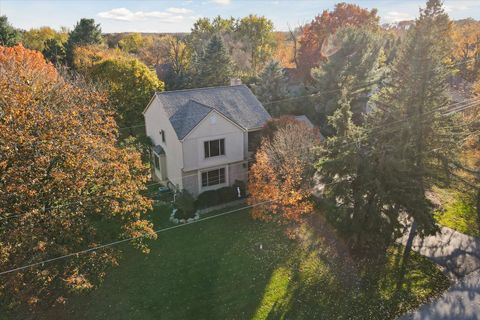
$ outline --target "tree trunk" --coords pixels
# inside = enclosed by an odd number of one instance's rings
[[[476,204],[477,220],[477,225],[480,231],[480,187],[478,190],[477,188],[476,200]]]
[[[417,224],[416,224],[415,220],[413,220],[409,233],[409,234],[405,247],[401,263],[401,266],[396,286],[396,291],[398,294],[401,290],[403,283],[405,277],[407,264],[409,259],[413,244],[413,241],[415,237],[417,228]]]

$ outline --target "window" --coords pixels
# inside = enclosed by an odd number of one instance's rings
[[[165,143],[165,131],[163,130],[160,131],[161,138],[163,143]]]
[[[225,139],[219,139],[217,140],[206,141],[205,140],[204,145],[205,158],[213,157],[223,155],[225,155]]]
[[[202,177],[202,187],[204,187],[216,185],[220,184],[225,183],[225,168],[222,168],[218,169],[205,172],[202,172],[201,179]]]
[[[158,156],[157,154],[156,156],[155,152],[153,155],[154,159],[154,165],[157,170],[160,170],[160,160]]]

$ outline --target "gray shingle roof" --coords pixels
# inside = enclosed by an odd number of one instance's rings
[[[160,101],[170,119],[179,139],[183,139],[212,109],[216,110],[240,126],[248,130],[262,127],[271,117],[248,87],[244,85],[215,87],[173,91],[157,92],[156,96]]]
[[[169,119],[176,132],[179,139],[183,139],[207,114],[211,112],[212,108],[206,106],[193,100],[189,100],[187,103],[177,108],[175,113],[171,115]]]
[[[158,155],[166,154],[165,153],[165,152],[163,148],[159,145],[157,145],[153,147],[153,151]]]

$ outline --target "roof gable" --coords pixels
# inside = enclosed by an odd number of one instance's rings
[[[189,100],[185,105],[179,107],[176,111],[169,119],[174,129],[177,134],[178,139],[181,140],[202,120],[212,111],[212,108],[199,103],[193,100]]]
[[[165,111],[180,140],[186,136],[212,109],[217,111],[229,120],[246,130],[256,129],[262,126],[271,117],[247,86],[243,85],[234,86],[216,87],[173,91],[157,92],[155,96],[160,100],[160,103]]]

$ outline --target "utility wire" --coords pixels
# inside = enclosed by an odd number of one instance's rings
[[[108,243],[72,253],[30,264],[8,270],[0,272],[0,276],[3,275],[27,269],[33,267],[60,260],[84,254],[102,249],[123,243],[132,241],[138,239],[145,238],[147,235],[140,235]],[[190,223],[177,225],[153,231],[157,234],[171,230],[187,226],[196,223],[220,217],[229,214],[243,210],[255,207],[272,202],[273,201],[269,200],[246,206],[214,215],[203,218]]]
[[[337,88],[316,93],[309,94],[305,95],[292,97],[270,101],[271,102],[262,103],[262,105],[267,105],[282,102],[296,100],[311,97],[315,97],[330,93],[340,92],[342,89]],[[386,78],[382,77],[378,80],[373,81],[351,88],[354,92],[355,90],[368,89],[372,85],[380,83]],[[471,58],[461,62],[454,63],[445,67],[451,67],[468,63],[473,62],[480,60],[480,58]],[[120,130],[135,128],[140,127],[145,127],[145,124],[140,124],[127,127],[122,127],[116,129]],[[184,118],[186,119],[190,117]]]
[[[429,111],[425,114],[436,112],[440,110],[452,108],[450,107],[455,106],[455,108],[450,110],[442,115],[451,115],[451,114],[467,110],[467,109],[479,106],[480,100],[480,96],[475,98],[469,99],[462,101],[446,106],[434,109]],[[370,129],[366,132],[371,133],[373,132],[378,133],[394,129],[395,130],[402,127],[398,125],[402,125],[413,118],[417,117],[417,114],[409,117],[402,119]],[[48,208],[49,209],[64,207],[74,204],[82,203],[84,201],[80,200],[77,201],[57,206],[53,206]],[[5,220],[11,218],[20,217],[27,214],[14,214],[12,215],[8,215],[5,217],[0,218],[0,221]],[[236,164],[230,165],[230,167],[237,165],[244,165],[255,160],[250,159]],[[358,141],[353,141],[351,142],[345,142],[339,146],[346,146],[359,143]],[[198,173],[188,174],[189,175],[178,176],[175,178],[186,178],[192,176],[198,176]],[[160,185],[164,183],[159,182],[146,185],[147,188],[156,185]],[[110,197],[110,195],[106,195],[102,196],[93,196],[93,198],[101,198]],[[466,103],[466,105],[457,106],[457,105]]]

